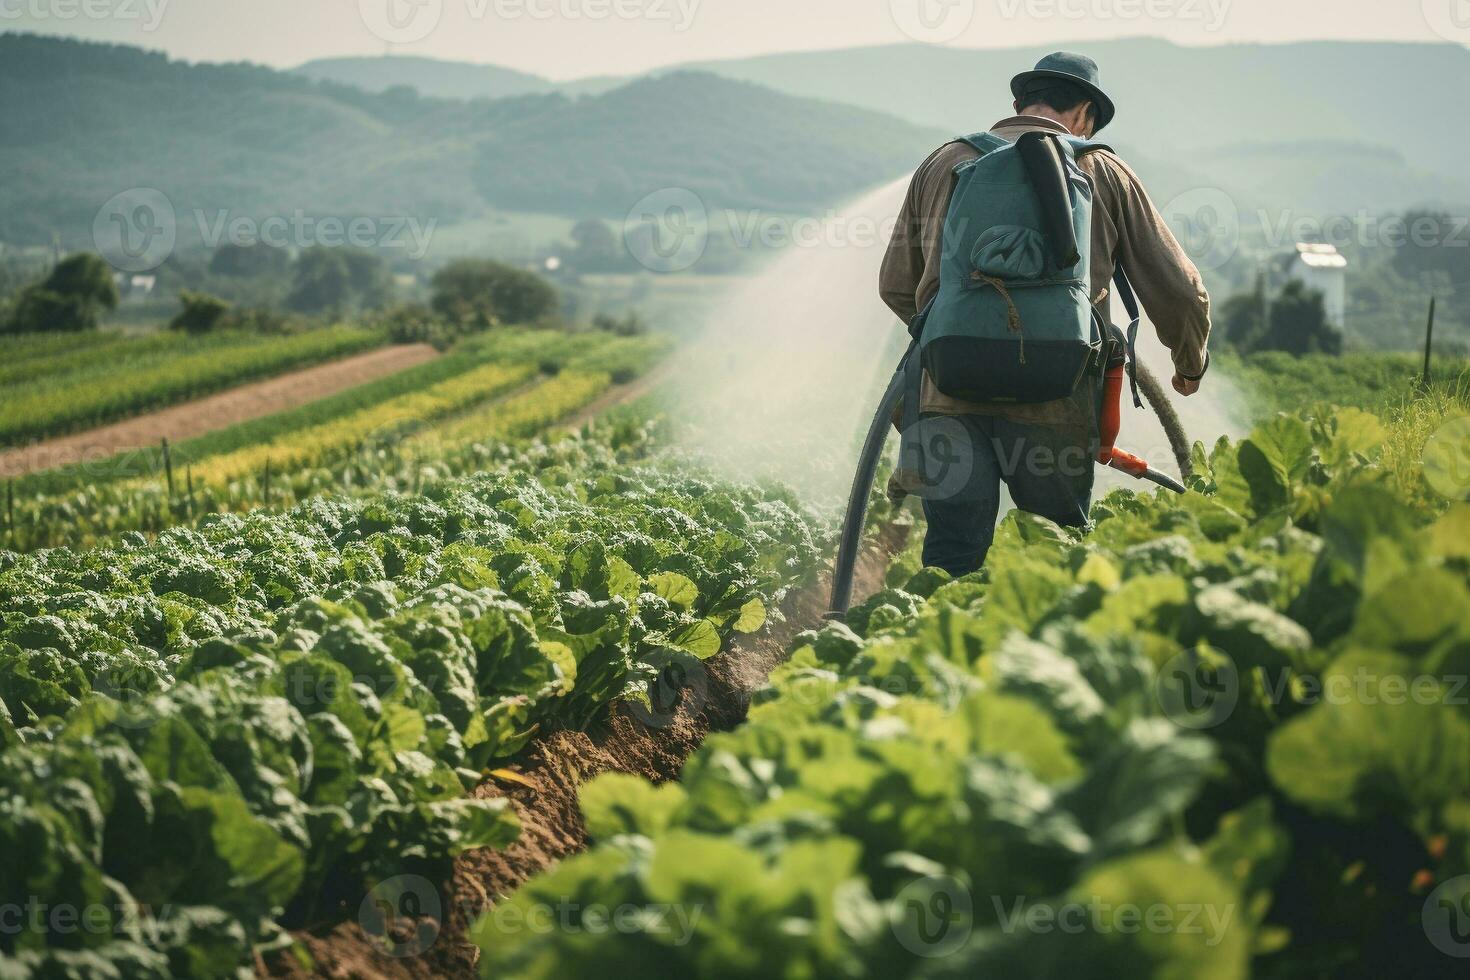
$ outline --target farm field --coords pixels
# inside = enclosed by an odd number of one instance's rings
[[[659,336],[624,338],[603,334],[570,335],[513,330],[466,341],[440,359],[289,412],[248,422],[171,447],[167,464],[158,450],[127,453],[110,460],[25,478],[14,484],[6,528],[10,547],[25,549],[68,543],[85,543],[125,531],[155,531],[217,512],[288,505],[324,492],[360,492],[375,488],[420,486],[425,476],[471,473],[504,440],[526,437],[571,414],[617,383],[626,383],[655,365],[668,348]]]
[[[1456,693],[1470,649],[1470,503],[1449,504],[1424,485],[1424,474],[1383,464],[1467,410],[1463,389],[1431,395],[1377,418],[1350,407],[1312,418],[1281,415],[1263,422],[1245,441],[1197,449],[1193,495],[1113,493],[1094,507],[1095,531],[1085,538],[1019,512],[1006,518],[985,572],[954,582],[903,552],[891,564],[888,587],[835,624],[799,636],[739,730],[712,736],[668,785],[608,773],[583,787],[580,810],[595,846],[530,883],[473,925],[483,977],[637,976],[1048,977],[1451,976],[1454,939],[1421,925],[1422,909],[1470,896],[1470,719]],[[665,913],[647,928],[599,929],[606,908]],[[555,929],[526,928],[546,908],[565,915]]]
[[[1405,366],[1353,362],[1351,385],[1333,389],[1334,360],[1230,364],[1242,389],[1322,390],[1312,411],[1278,416],[1262,393],[1248,438],[1197,448],[1189,496],[1117,491],[1096,502],[1087,537],[1018,513],[1006,518],[986,570],[958,581],[919,568],[914,512],[873,498],[873,545],[887,580],[841,624],[820,623],[821,588],[834,545],[831,515],[783,489],[717,479],[674,438],[680,424],[654,395],[569,433],[556,427],[653,369],[668,352],[662,338],[497,329],[462,342],[437,360],[306,406],[93,470],[39,474],[13,485],[0,574],[0,892],[108,911],[97,931],[0,933],[0,955],[17,975],[219,976],[359,971],[384,976],[1218,977],[1443,975],[1445,958],[1420,923],[1426,902],[1470,900],[1470,720],[1451,688],[1470,654],[1470,505],[1446,497],[1454,471],[1426,471],[1426,447],[1470,410],[1462,379],[1415,396]],[[557,928],[525,927],[553,908]]]
[[[0,349],[8,356],[0,369],[0,384],[6,389],[6,412],[0,420],[0,447],[9,447],[102,424],[220,390],[228,386],[366,350],[385,343],[381,333],[357,327],[337,326],[286,335],[223,332],[197,337],[161,332],[133,338],[110,335],[86,335],[93,343],[75,347],[71,338],[6,338]]]
[[[218,393],[124,418],[110,424],[0,452],[0,477],[7,478],[30,473],[49,472],[79,464],[92,472],[97,462],[144,447],[160,446],[165,439],[175,442],[213,433],[250,420],[277,414],[413,367],[438,356],[438,352],[427,343],[384,346],[275,375],[264,380],[233,385]]]

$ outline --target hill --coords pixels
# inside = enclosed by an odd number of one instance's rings
[[[445,225],[481,214],[489,207],[621,219],[642,196],[665,187],[698,191],[710,206],[805,212],[820,209],[902,174],[940,138],[939,132],[853,107],[782,94],[753,84],[692,72],[672,73],[578,99],[555,93],[470,101],[429,98],[399,87],[380,93],[251,65],[193,65],[144,50],[19,34],[0,34],[0,169],[12,177],[0,185],[0,242],[49,244],[54,233],[73,246],[88,242],[99,207],[120,191],[142,187],[161,189],[181,215],[245,217],[412,217]],[[186,243],[200,221],[183,220],[178,231]]]
[[[1470,132],[1445,125],[1460,114],[1456,93],[1470,90],[1470,51],[1451,44],[1328,42],[1183,47],[1153,38],[1075,44],[1097,58],[1121,111],[1106,137],[1138,165],[1161,200],[1201,185],[1225,189],[1248,207],[1331,213],[1401,209],[1425,203],[1456,205],[1470,200],[1470,183],[1461,164],[1470,150]],[[966,49],[917,45],[790,53],[683,65],[674,71],[693,70],[753,83],[793,95],[847,103],[953,133],[974,131],[1009,112],[1008,79],[1052,48]],[[376,72],[372,85],[428,85],[414,59],[366,59]],[[627,81],[598,77],[563,83],[555,89],[566,95],[600,94]],[[503,70],[483,66],[461,65],[468,79]]]
[[[413,88],[422,96],[451,99],[495,99],[522,95],[545,94],[557,90],[557,84],[535,75],[491,65],[472,64],[419,57],[394,56],[367,58],[334,58],[313,60],[294,69],[294,73],[315,80],[355,86],[369,92],[380,93],[397,86]]]
[[[1446,123],[1462,115],[1458,93],[1470,90],[1470,49],[1450,44],[1324,42],[1183,47],[1157,39],[1123,39],[1074,45],[1099,60],[1107,87],[1120,105],[1116,122],[1104,134],[1122,150],[1206,174],[1213,183],[1264,207],[1307,207],[1339,213],[1357,208],[1394,209],[1427,202],[1458,203],[1470,201],[1462,162],[1470,152],[1470,131]],[[842,101],[955,132],[982,128],[1010,110],[1008,79],[1052,49],[1069,46],[1061,41],[1048,47],[975,50],[917,44],[771,55],[687,66],[802,96]],[[1261,143],[1273,143],[1285,153],[1252,153]]]

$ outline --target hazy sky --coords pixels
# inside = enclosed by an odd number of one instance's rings
[[[1321,39],[1453,40],[1470,44],[1470,0],[0,0],[0,31],[18,29],[142,45],[195,61],[247,60],[288,67],[316,57],[392,52],[499,64],[562,79],[595,74],[625,74],[672,63],[781,51],[925,41],[975,48],[1043,44],[1146,34],[1188,44]]]

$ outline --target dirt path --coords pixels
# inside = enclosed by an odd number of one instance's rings
[[[0,478],[11,478],[35,472],[83,462],[100,460],[124,451],[158,444],[164,438],[178,442],[239,423],[304,405],[431,360],[440,354],[427,343],[386,347],[241,386],[217,394],[87,431],[0,452]]]
[[[675,374],[671,356],[662,363],[646,373],[626,384],[613,386],[571,416],[551,428],[560,430],[579,428],[604,414],[613,408],[627,404],[648,393]]]
[[[585,848],[588,840],[577,800],[578,786],[602,772],[638,773],[657,783],[677,778],[686,760],[711,732],[730,730],[744,721],[752,694],[760,688],[800,631],[819,625],[828,600],[829,575],[816,583],[789,596],[781,609],[785,617],[754,636],[735,638],[725,652],[708,662],[705,683],[684,688],[672,713],[654,719],[620,704],[606,722],[590,732],[559,731],[538,739],[512,768],[516,780],[484,782],[475,796],[508,798],[522,825],[521,837],[507,849],[470,851],[456,859],[450,880],[435,884],[441,915],[432,919],[403,919],[397,924],[421,940],[413,955],[388,956],[382,938],[371,936],[359,925],[353,908],[342,907],[343,921],[329,928],[295,934],[312,964],[308,970],[287,951],[257,964],[257,974],[272,977],[384,978],[394,980],[477,977],[478,951],[465,932],[478,916],[532,877]],[[892,528],[881,545],[870,545],[860,557],[855,594],[861,599],[881,589],[889,554],[902,546],[902,533]]]

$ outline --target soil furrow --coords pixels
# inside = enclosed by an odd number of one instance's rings
[[[745,718],[752,694],[760,688],[799,632],[820,625],[830,581],[824,579],[791,595],[782,606],[782,620],[755,635],[735,638],[726,650],[708,662],[701,696],[698,683],[685,688],[678,707],[667,716],[651,719],[637,709],[620,705],[606,722],[589,732],[557,731],[538,740],[512,768],[516,780],[488,781],[475,790],[479,797],[507,797],[523,825],[519,839],[506,849],[469,852],[456,860],[450,879],[439,884],[443,922],[400,920],[397,925],[405,934],[435,932],[432,943],[419,955],[394,957],[385,952],[383,939],[368,934],[344,907],[345,920],[330,928],[295,935],[312,962],[310,968],[286,952],[259,966],[270,976],[380,977],[401,980],[475,976],[479,950],[467,939],[467,928],[480,914],[535,875],[583,849],[588,843],[576,796],[579,785],[606,771],[639,774],[656,782],[677,779],[684,763],[710,733],[734,728]],[[898,544],[892,537],[883,545],[870,546],[859,563],[855,592],[859,599],[880,589],[889,554]]]

